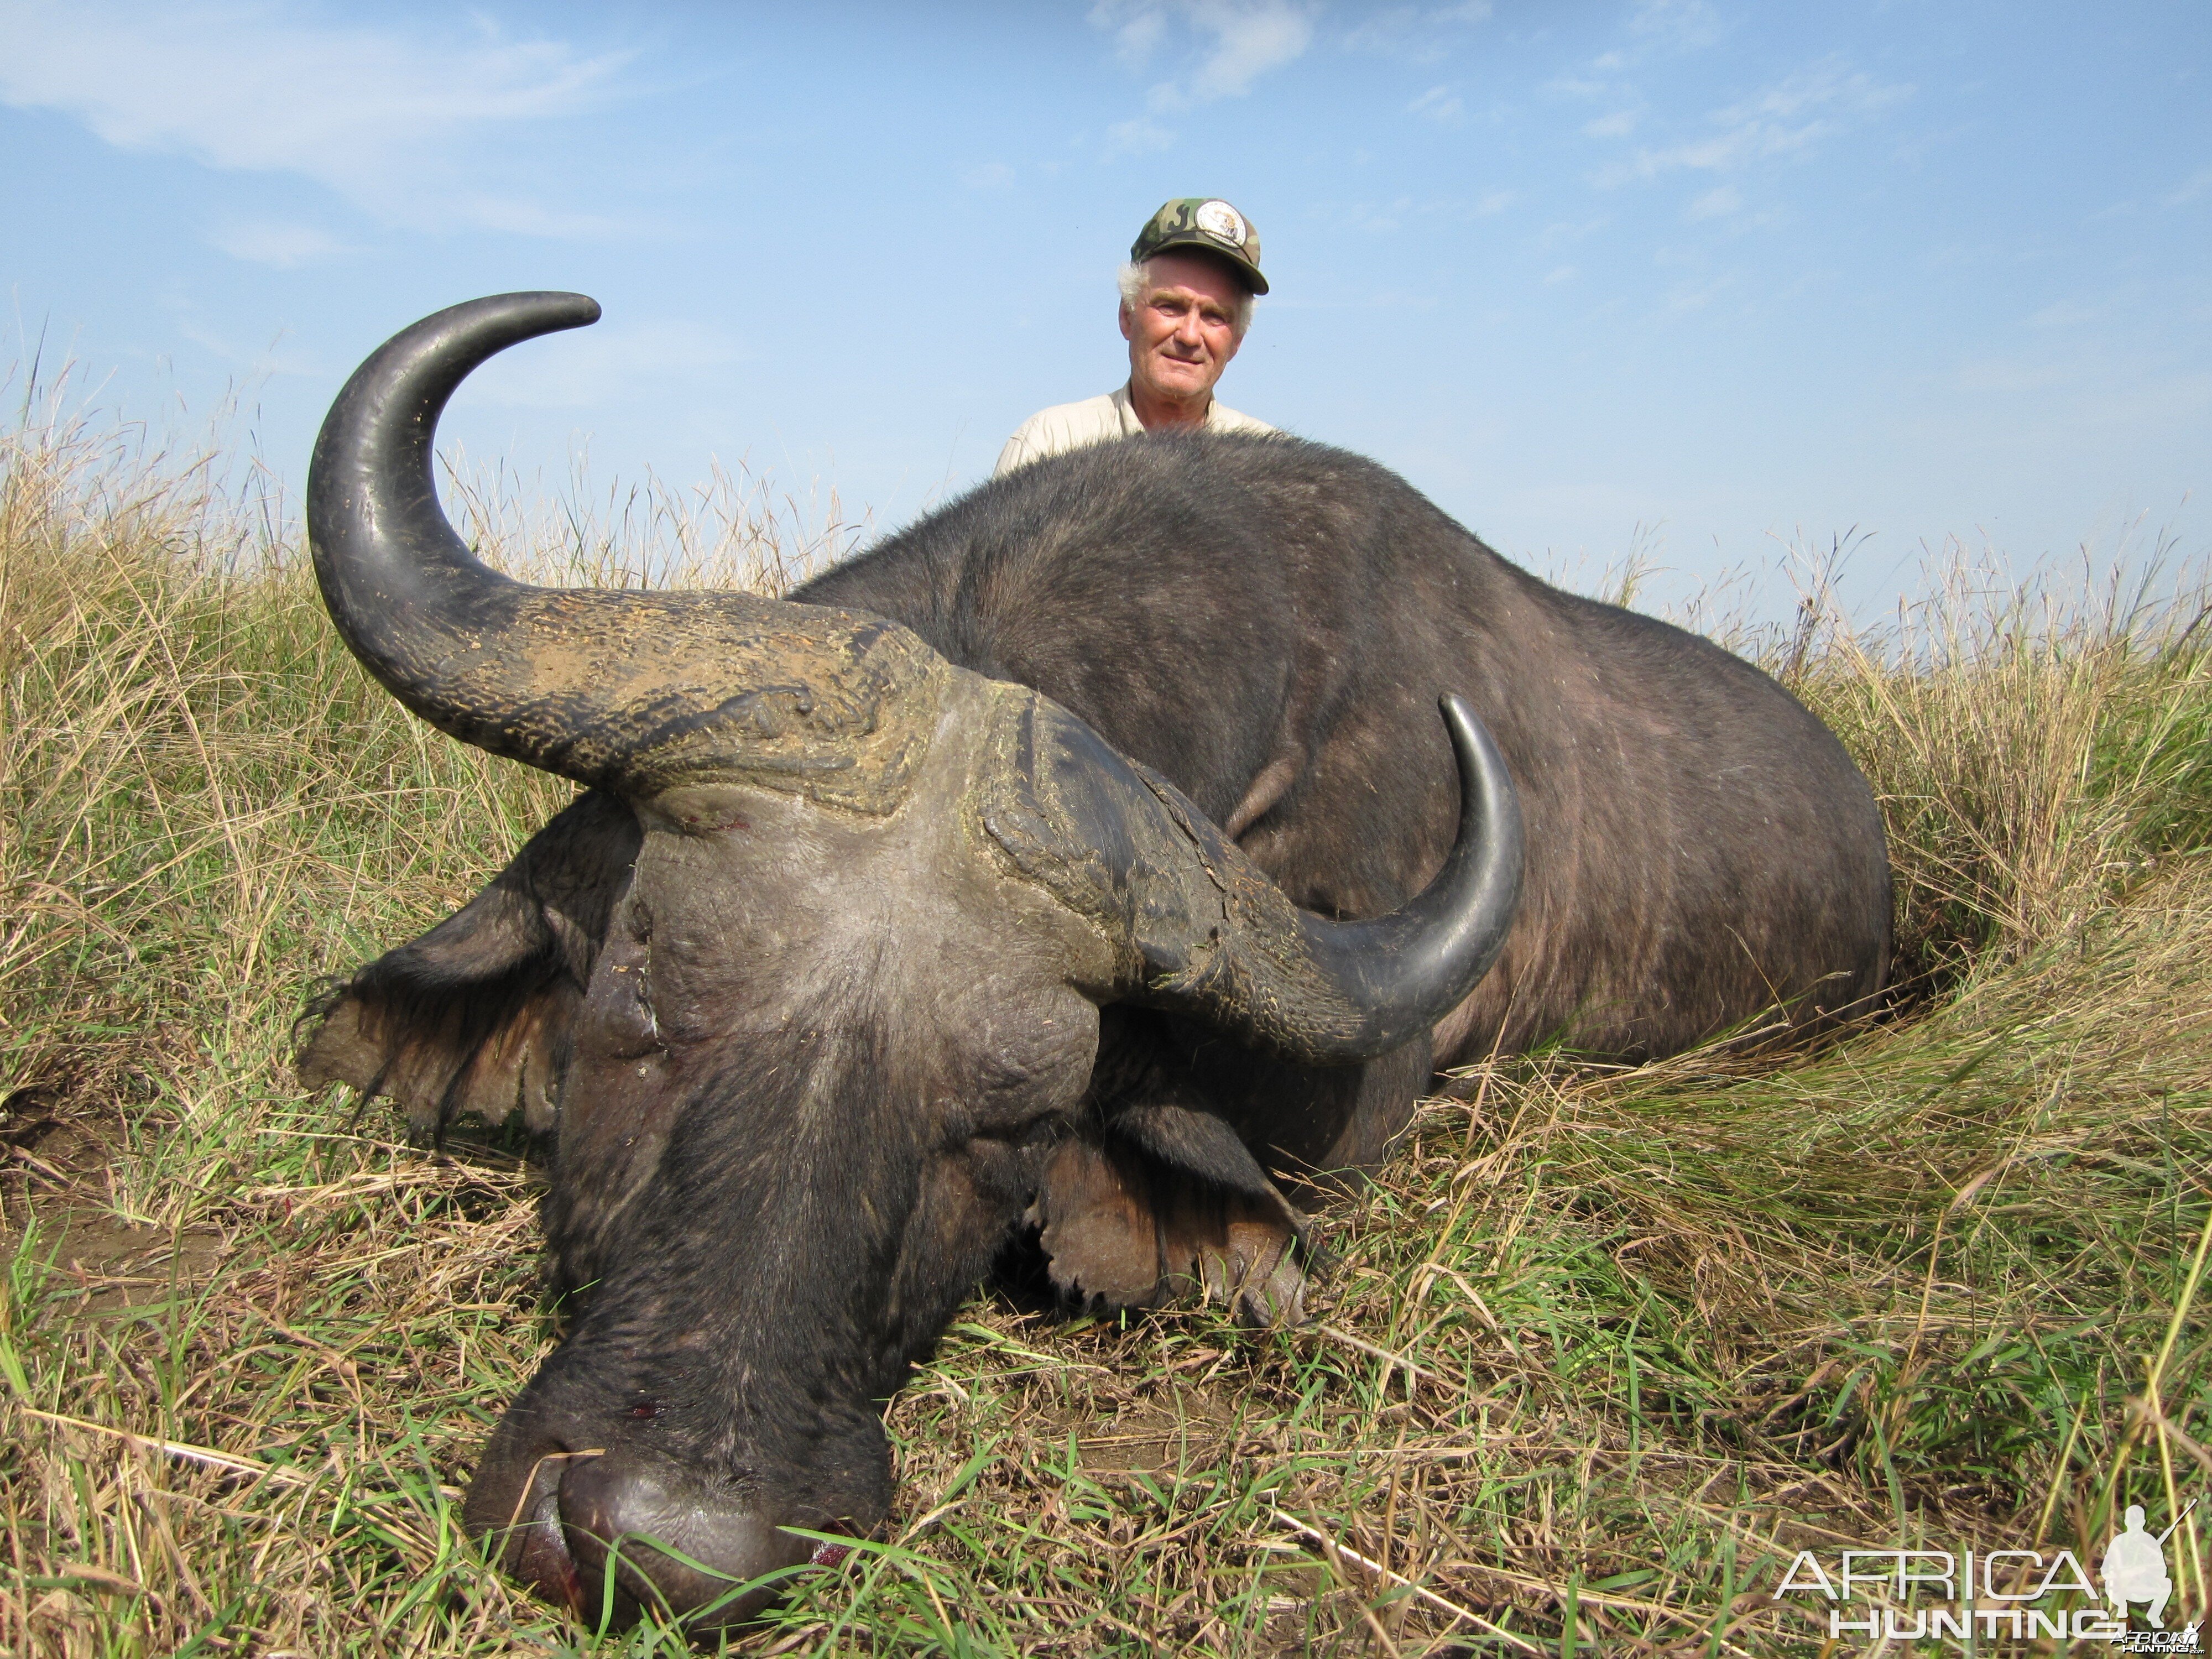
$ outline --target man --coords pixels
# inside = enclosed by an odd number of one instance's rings
[[[2163,1535],[2155,1538],[2146,1532],[2142,1506],[2129,1505],[2124,1511],[2125,1529],[2111,1539],[2101,1568],[2107,1598],[2117,1619],[2125,1621],[2129,1602],[2148,1602],[2148,1620],[2154,1628],[2163,1628],[2161,1615],[2172,1589],[2162,1553]]]
[[[1269,290],[1260,268],[1260,240],[1250,222],[1224,200],[1181,198],[1164,204],[1140,232],[1121,272],[1120,327],[1127,345],[1131,375],[1124,387],[1106,395],[1044,410],[1026,421],[1006,443],[994,471],[1001,477],[1031,461],[1084,446],[1174,427],[1264,434],[1276,429],[1224,405],[1212,392],[1249,326],[1254,297]]]

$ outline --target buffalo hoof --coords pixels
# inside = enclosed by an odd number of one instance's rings
[[[506,1514],[484,1515],[482,1492],[471,1493],[471,1528],[483,1534],[492,1558],[545,1599],[564,1604],[588,1626],[627,1626],[647,1616],[702,1632],[742,1624],[766,1607],[793,1571],[811,1561],[832,1565],[845,1552],[787,1532],[762,1516],[703,1489],[676,1466],[655,1456],[554,1453],[540,1458]]]

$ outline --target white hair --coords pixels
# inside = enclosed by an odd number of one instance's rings
[[[1139,263],[1123,262],[1116,277],[1123,306],[1133,310],[1140,303],[1152,284],[1153,258]],[[1253,315],[1255,295],[1239,283],[1239,295],[1230,309],[1234,337],[1240,342],[1249,328]]]

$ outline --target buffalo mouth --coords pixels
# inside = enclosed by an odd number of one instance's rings
[[[708,1632],[750,1620],[811,1566],[835,1566],[848,1548],[806,1534],[865,1536],[889,1514],[890,1452],[878,1419],[866,1403],[829,1417],[807,1414],[809,1431],[757,1422],[751,1431],[691,1393],[648,1396],[609,1382],[573,1350],[554,1356],[506,1412],[484,1449],[465,1502],[463,1521],[490,1560],[548,1601],[568,1607],[588,1627],[623,1628],[644,1620]]]
[[[789,1529],[833,1530],[825,1516],[777,1517],[731,1492],[720,1490],[677,1460],[646,1450],[550,1448],[520,1462],[495,1444],[489,1452],[467,1499],[468,1529],[481,1537],[489,1558],[548,1601],[565,1606],[587,1626],[621,1629],[647,1618],[703,1632],[742,1624],[759,1613],[795,1575],[813,1567],[835,1567],[848,1548]]]

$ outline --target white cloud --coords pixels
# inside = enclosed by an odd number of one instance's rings
[[[1139,116],[1109,127],[1106,153],[1109,159],[1126,155],[1144,155],[1161,152],[1173,146],[1175,135],[1147,117]]]
[[[1492,216],[1504,210],[1517,200],[1517,192],[1509,189],[1499,188],[1485,192],[1477,201],[1474,210],[1477,216]]]
[[[1741,207],[1741,195],[1735,186],[1723,185],[1709,191],[1696,198],[1684,212],[1686,219],[1693,222],[1729,216],[1737,211]]]
[[[1788,119],[1812,109],[1834,109],[1860,114],[1884,107],[1910,94],[1910,86],[1881,87],[1862,72],[1848,72],[1842,60],[1831,58],[1801,74],[1790,76],[1755,97],[1721,112],[1716,118],[1726,122],[1747,122],[1761,118]]]
[[[1400,4],[1374,11],[1345,33],[1340,43],[1346,50],[1370,52],[1422,64],[1437,62],[1458,45],[1467,27],[1486,21],[1492,13],[1491,0],[1463,0],[1463,3],[1440,6]]]
[[[1305,8],[1279,0],[1197,0],[1192,9],[1193,27],[1214,38],[1214,47],[1189,84],[1189,95],[1199,102],[1245,94],[1257,76],[1294,60],[1304,52],[1312,37],[1312,16]]]
[[[67,4],[18,3],[7,8],[8,50],[0,56],[0,102],[69,112],[107,143],[127,150],[183,154],[216,168],[302,174],[391,223],[474,225],[534,235],[592,234],[608,228],[604,220],[562,213],[468,183],[456,151],[468,138],[491,130],[574,116],[608,101],[626,54],[585,55],[558,40],[513,38],[481,19],[467,29],[319,22],[248,0],[140,7],[77,0]]]
[[[1152,88],[1150,103],[1156,112],[1181,109],[1247,94],[1259,77],[1303,56],[1312,40],[1314,8],[1298,0],[1100,0],[1089,15],[1092,25],[1113,32],[1117,55],[1137,64],[1146,63],[1177,24],[1195,40],[1202,54],[1188,76],[1159,82]]]
[[[1579,222],[1557,222],[1545,228],[1536,239],[1536,246],[1540,251],[1549,252],[1571,246],[1586,239],[1605,227],[1609,221],[1604,216]]]
[[[2076,328],[2103,320],[2106,313],[2106,307],[2069,300],[2058,301],[2035,311],[2028,319],[2029,325],[2039,330]]]
[[[1607,95],[1614,90],[1613,83],[1607,81],[1564,75],[1544,83],[1545,91],[1568,97],[1592,99]]]
[[[1708,0],[1638,0],[1630,21],[1630,29],[1638,35],[1677,49],[1695,49],[1713,43],[1722,33],[1717,14]]]
[[[1646,113],[1645,102],[1628,79],[1633,71],[1658,60],[1701,50],[1717,41],[1724,31],[1709,0],[1634,0],[1626,25],[1626,42],[1601,52],[1577,70],[1559,75],[1543,83],[1541,90],[1556,96],[1615,106],[1611,112],[1592,119],[1583,130],[1586,136],[1601,138],[1627,137]]]
[[[2200,169],[2184,182],[2180,187],[2164,199],[2166,206],[2181,206],[2212,193],[2212,165]]]
[[[1752,98],[1715,112],[1709,119],[1715,131],[1709,136],[1668,147],[1640,149],[1632,159],[1603,169],[1594,181],[1606,188],[1682,169],[1723,173],[1739,170],[1757,161],[1804,153],[1911,95],[1910,85],[1884,85],[1832,58],[1804,73],[1787,78]]]
[[[1413,198],[1401,196],[1388,203],[1363,203],[1332,208],[1328,216],[1340,232],[1380,237],[1393,234],[1400,229],[1408,218],[1419,212]]]
[[[1397,5],[1380,9],[1348,31],[1340,42],[1347,49],[1410,58],[1418,62],[1431,62],[1443,54],[1441,46],[1416,34],[1423,18],[1419,6]]]
[[[1012,183],[1016,176],[1014,168],[1008,164],[994,161],[981,165],[966,172],[962,177],[962,183],[969,188],[981,191],[994,191],[1006,188]]]
[[[1733,274],[1721,274],[1700,282],[1686,282],[1674,286],[1665,297],[1663,309],[1667,313],[1681,314],[1704,309],[1737,284]]]
[[[1117,25],[1108,23],[1103,26],[1115,27],[1117,53],[1127,61],[1142,64],[1165,35],[1168,20],[1160,10],[1152,8],[1139,8]],[[1091,13],[1095,23],[1125,8],[1118,8],[1109,0],[1102,0]]]
[[[1407,106],[1407,111],[1447,126],[1458,124],[1463,117],[1463,106],[1460,98],[1447,87],[1439,85],[1421,94]]]
[[[258,221],[227,222],[208,234],[209,245],[239,260],[287,270],[318,263],[351,252],[349,247],[322,230],[306,225]]]

